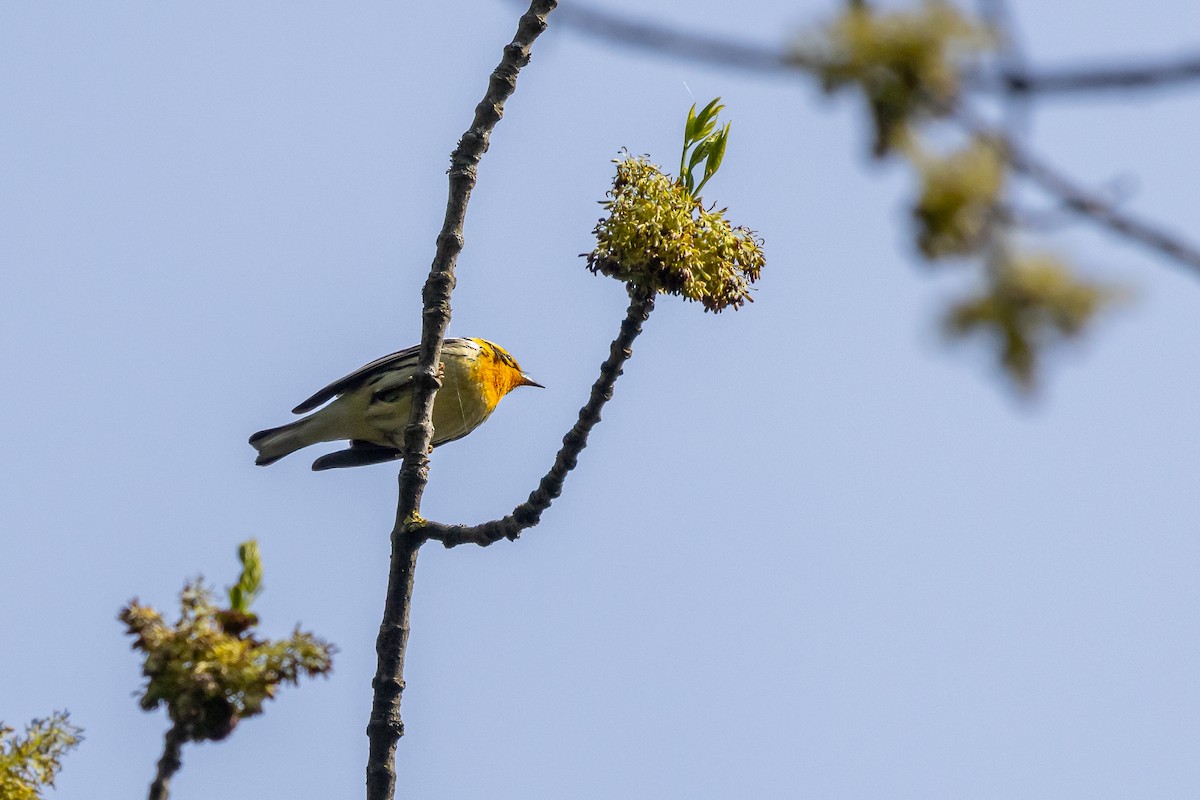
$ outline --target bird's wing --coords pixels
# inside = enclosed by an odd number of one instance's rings
[[[328,385],[294,408],[293,413],[302,414],[313,410],[337,396],[359,387],[382,373],[411,369],[416,366],[419,355],[419,344],[377,359],[365,365],[354,372]],[[443,345],[443,352],[460,350],[466,345],[475,345],[468,339],[446,339]]]

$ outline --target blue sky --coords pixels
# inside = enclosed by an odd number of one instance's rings
[[[1200,407],[1200,285],[1196,275],[1077,225],[1035,242],[1071,255],[1090,274],[1134,285],[1138,299],[1053,361],[1037,402],[1017,402],[976,347],[945,348],[935,321],[946,301],[971,285],[968,272],[917,265],[906,232],[907,173],[867,163],[863,116],[854,102],[826,99],[804,80],[748,76],[612,48],[552,24],[484,157],[468,218],[450,333],[502,342],[547,389],[518,391],[471,437],[436,451],[424,510],[431,519],[472,522],[505,513],[535,485],[575,416],[625,308],[622,289],[582,265],[620,147],[672,166],[686,107],[720,94],[734,126],[724,168],[705,193],[765,239],[768,262],[754,305],[715,317],[671,298],[661,300],[563,497],[519,543],[421,553],[398,763],[402,796],[450,798],[1184,797],[1200,795],[1200,547],[1196,408]],[[7,4],[0,8],[0,365],[8,456],[1,483],[0,717],[11,725],[67,707],[88,739],[66,762],[55,798],[138,797],[151,778],[166,719],[137,709],[138,664],[114,616],[132,596],[168,609],[186,577],[232,582],[238,541],[259,538],[268,587],[257,606],[267,632],[284,636],[297,620],[340,646],[333,677],[293,688],[223,744],[188,747],[173,797],[346,797],[361,792],[374,655],[395,499],[395,465],[311,474],[309,453],[258,469],[245,439],[332,379],[419,338],[420,292],[444,209],[447,159],[515,26],[515,6],[482,0],[429,9],[390,3]],[[1089,186],[1130,185],[1127,207],[1188,234],[1195,228],[1196,92],[1070,99],[1038,105],[1030,136],[1038,150]],[[1014,2],[1026,50],[1037,65],[1193,49],[1200,7],[1188,2]],[[715,0],[607,5],[768,43],[836,9],[836,2],[760,2],[749,16]]]

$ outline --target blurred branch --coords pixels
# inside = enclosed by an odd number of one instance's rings
[[[377,641],[378,668],[373,682],[374,696],[367,732],[370,744],[367,771],[367,800],[389,800],[394,796],[396,777],[394,762],[396,744],[404,731],[399,708],[404,687],[403,669],[410,624],[410,608],[416,559],[421,539],[408,533],[407,524],[417,518],[428,475],[433,403],[440,382],[438,374],[442,345],[450,317],[450,296],[455,284],[456,259],[463,246],[463,226],[467,205],[477,177],[477,165],[488,148],[491,132],[502,116],[504,103],[515,90],[518,71],[529,62],[532,43],[547,28],[546,17],[557,6],[557,0],[534,0],[521,18],[513,41],[505,47],[501,61],[491,75],[485,96],[476,108],[473,122],[451,155],[448,201],[442,230],[438,237],[436,254],[423,291],[423,323],[419,366],[416,371],[410,422],[405,431],[405,458],[400,472],[397,519],[391,535],[392,553],[384,612]]]
[[[1037,156],[1008,139],[1002,137],[995,140],[1011,167],[1050,194],[1058,198],[1066,209],[1091,220],[1111,231],[1143,245],[1191,269],[1200,271],[1200,248],[1157,226],[1118,209],[1113,205],[1078,185]]]
[[[1057,94],[1161,88],[1200,80],[1200,55],[1187,55],[1176,60],[1151,63],[1067,68],[1056,70],[1005,72],[1000,76],[1000,88],[1007,92],[1019,94]],[[996,86],[977,79],[973,82],[973,88],[995,90]]]
[[[561,23],[574,28],[577,32],[620,45],[654,52],[676,58],[764,73],[784,73],[813,68],[813,64],[788,52],[784,47],[735,41],[726,37],[686,31],[674,26],[573,4],[559,11]],[[968,86],[977,91],[1025,94],[1052,94],[1159,88],[1200,80],[1200,54],[1189,54],[1174,60],[1145,63],[1063,68],[1058,70],[1004,69],[999,76],[976,74],[967,76]]]
[[[800,68],[785,51],[777,48],[750,43],[736,42],[725,37],[694,33],[657,23],[631,19],[623,15],[602,11],[573,3],[562,8],[556,19],[579,32],[611,43],[654,52],[675,58],[763,73],[785,73]]]
[[[415,522],[410,528],[412,535],[442,542],[448,549],[465,543],[487,546],[503,538],[515,540],[522,531],[537,524],[542,514],[560,494],[566,476],[576,465],[578,456],[586,446],[589,433],[600,420],[600,412],[607,401],[611,399],[615,383],[632,354],[631,346],[654,307],[654,294],[630,287],[630,304],[618,335],[611,344],[608,358],[602,363],[599,376],[592,388],[588,401],[581,409],[576,423],[567,434],[551,468],[527,500],[503,518],[473,526],[449,525],[428,521]]]
[[[1017,34],[1017,27],[1008,0],[978,0],[980,15],[986,26],[996,38],[996,69],[1003,80],[1012,75],[1025,74],[1029,72],[1026,54]],[[1010,136],[1015,138],[1017,134],[1028,130],[1031,117],[1031,106],[1032,96],[1026,92],[1007,91],[1002,99],[1004,114],[1004,125]]]
[[[1200,248],[1176,235],[1124,211],[1117,209],[1113,203],[1099,197],[1092,191],[1081,186],[1043,159],[993,127],[960,105],[945,110],[946,116],[952,116],[966,129],[981,140],[991,142],[1013,170],[1022,175],[1060,202],[1065,210],[1072,212],[1196,271],[1200,272]]]
[[[175,724],[164,734],[164,746],[163,753],[157,765],[157,772],[149,791],[149,800],[166,800],[169,796],[169,786],[171,778],[182,767],[181,756],[181,748],[188,738],[181,725]]]

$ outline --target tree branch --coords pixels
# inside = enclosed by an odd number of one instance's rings
[[[487,149],[491,133],[502,116],[504,103],[514,91],[519,70],[528,63],[532,44],[546,28],[546,17],[557,6],[557,0],[534,0],[520,20],[517,32],[490,78],[487,92],[476,108],[474,120],[451,156],[448,201],[442,230],[438,237],[436,254],[423,291],[423,321],[419,363],[415,373],[411,417],[404,436],[405,457],[399,475],[399,494],[396,523],[391,534],[392,552],[386,601],[377,644],[378,665],[373,685],[374,698],[367,730],[370,746],[367,770],[367,800],[390,800],[394,797],[396,778],[394,762],[396,743],[404,731],[400,713],[404,659],[409,634],[410,610],[417,553],[422,540],[406,533],[406,522],[417,518],[429,468],[428,452],[433,433],[432,410],[439,383],[438,372],[442,346],[451,313],[450,296],[455,284],[456,259],[463,246],[463,225],[470,195],[477,178],[477,166]]]
[[[600,412],[607,401],[611,399],[617,378],[622,374],[624,365],[632,356],[632,345],[654,307],[653,294],[630,287],[630,304],[617,336],[611,344],[608,358],[601,364],[599,377],[593,385],[588,401],[580,410],[576,423],[567,434],[551,468],[527,500],[503,518],[474,526],[450,525],[424,520],[409,525],[411,536],[441,541],[447,549],[464,544],[487,546],[503,538],[515,540],[522,531],[537,524],[542,514],[561,493],[566,476],[576,465],[579,455],[586,446],[590,431],[601,419]]]
[[[157,772],[149,791],[149,800],[166,800],[169,796],[169,786],[171,778],[182,767],[181,756],[181,749],[187,738],[181,726],[175,724],[164,734],[164,744],[163,753],[157,765]]]
[[[1013,171],[1024,176],[1043,190],[1060,201],[1065,210],[1091,220],[1097,224],[1194,270],[1200,272],[1200,248],[1153,224],[1121,210],[1063,175],[1043,159],[1024,148],[1013,138],[994,128],[961,103],[944,109],[945,115],[953,118],[969,132],[982,141],[990,142]]]
[[[996,139],[1004,157],[1014,170],[1060,200],[1066,209],[1126,238],[1143,245],[1191,269],[1200,271],[1200,249],[1158,226],[1122,211],[1074,183],[1038,157],[1005,137]]]
[[[1170,62],[1065,68],[1054,71],[1004,71],[1000,76],[1000,89],[1016,94],[1056,94],[1166,88],[1170,86],[1200,80],[1200,55],[1189,55]],[[996,89],[995,85],[980,80],[973,88]]]
[[[1025,73],[1029,70],[1025,52],[1017,33],[1014,17],[1007,0],[978,0],[980,15],[996,40],[995,63],[997,72],[1002,76]],[[1003,96],[1004,126],[1013,139],[1019,131],[1028,131],[1031,119],[1032,95],[1009,91]],[[978,80],[973,77],[968,80]]]
[[[694,61],[705,64],[737,68],[762,73],[787,73],[800,67],[789,54],[778,48],[743,42],[736,42],[724,37],[694,33],[652,22],[631,19],[626,16],[598,10],[573,3],[560,10],[557,19],[581,33],[605,40],[611,43],[654,52],[671,57]]]

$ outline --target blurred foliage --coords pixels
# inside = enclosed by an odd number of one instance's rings
[[[865,2],[849,2],[835,20],[802,36],[791,53],[795,64],[812,72],[829,92],[857,88],[869,108],[874,128],[874,157],[904,159],[912,166],[920,187],[911,204],[916,248],[927,261],[958,259],[983,271],[985,287],[978,295],[954,303],[946,313],[946,330],[955,339],[982,332],[995,348],[997,363],[1022,392],[1033,389],[1044,349],[1083,333],[1102,307],[1121,294],[1115,288],[1101,286],[1076,275],[1064,259],[1043,255],[1013,255],[1007,246],[1016,231],[1018,215],[1007,207],[1005,193],[1013,183],[1006,138],[1000,133],[986,133],[971,115],[962,115],[960,90],[965,69],[975,69],[1000,38],[979,20],[941,0],[923,0],[912,7],[883,11]],[[957,116],[967,132],[967,143],[945,155],[928,146],[927,141],[941,138],[933,123]]]
[[[1101,309],[1124,295],[1121,290],[1078,278],[1066,264],[1049,254],[1028,254],[1004,259],[990,271],[988,285],[978,294],[961,300],[950,308],[945,318],[946,331],[952,338],[961,338],[980,333],[990,337],[998,346],[1002,366],[1022,390],[1031,390],[1034,386],[1041,355],[1048,346],[1078,336]]]
[[[14,729],[0,722],[0,800],[38,800],[43,797],[42,789],[54,787],[54,780],[61,767],[60,758],[81,742],[81,729],[70,724],[68,712],[54,712],[49,718],[32,720],[22,735],[16,734]]]
[[[929,260],[975,254],[987,242],[990,224],[994,221],[1005,180],[1005,165],[994,142],[976,139],[964,148],[944,157],[929,156],[918,152],[913,153],[912,160],[921,177],[922,190],[912,210],[917,225],[917,245],[923,255]]]
[[[617,161],[617,173],[607,199],[600,204],[609,212],[594,228],[598,246],[586,256],[589,269],[654,293],[673,294],[702,304],[706,311],[718,312],[751,302],[751,285],[759,279],[765,260],[761,242],[749,228],[732,226],[724,217],[726,209],[705,208],[698,193],[720,167],[727,144],[730,125],[718,126],[717,117],[723,108],[717,97],[697,113],[694,104],[686,115],[679,179],[672,179],[644,157],[626,157]],[[697,183],[693,172],[701,168],[702,179]]]
[[[829,93],[853,86],[860,89],[868,105],[875,128],[874,155],[881,158],[906,141],[911,123],[948,114],[959,92],[961,68],[993,42],[988,30],[949,4],[930,0],[911,10],[879,11],[864,3],[852,4],[837,18],[817,31],[804,34],[793,48],[795,62],[812,67]]]
[[[243,602],[243,608],[233,608],[234,589],[230,589],[231,607],[218,608],[213,592],[198,579],[187,583],[180,594],[180,617],[174,625],[168,625],[157,610],[133,600],[118,616],[135,639],[132,648],[146,654],[142,672],[147,680],[139,703],[147,711],[164,704],[173,723],[190,741],[221,740],[230,734],[240,720],[261,713],[265,701],[275,696],[281,683],[297,684],[301,675],[314,676],[330,672],[334,647],[297,627],[290,639],[271,641],[253,635],[259,619],[247,611],[248,597],[258,592],[262,572],[256,546],[243,546],[238,553],[243,560],[243,574],[235,587]]]

